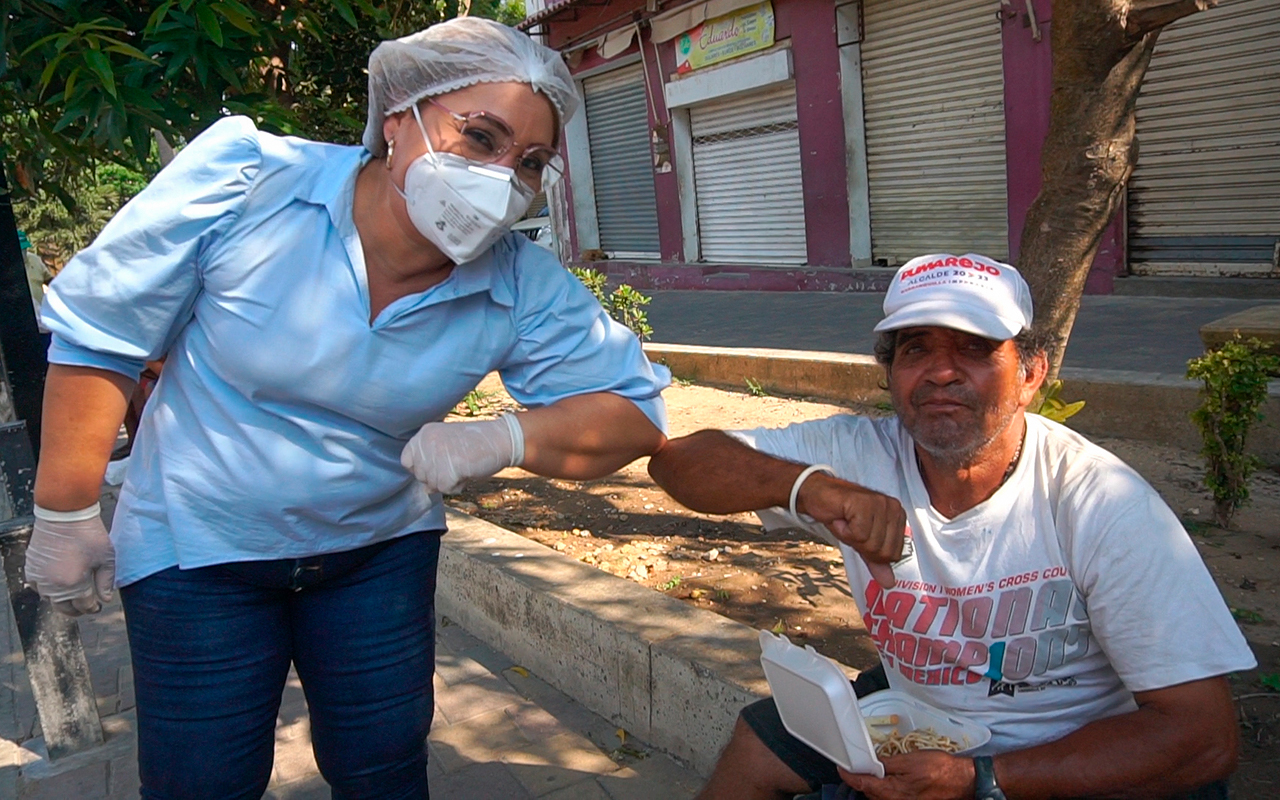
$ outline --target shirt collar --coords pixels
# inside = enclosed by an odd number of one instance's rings
[[[486,252],[472,261],[456,266],[446,280],[423,293],[413,307],[418,308],[472,295],[487,292],[494,303],[510,308],[515,306],[514,292],[507,278],[511,270],[503,268],[514,259],[515,248],[508,238],[508,233]]]
[[[507,233],[494,244],[489,250],[473,261],[455,267],[451,277],[457,280],[458,296],[487,291],[495,303],[508,307],[514,307],[515,303],[513,290],[507,278],[511,270],[503,268],[514,260],[516,248],[509,238],[512,234]]]
[[[313,180],[300,182],[296,196],[305,201],[326,207],[335,226],[344,237],[356,234],[352,210],[356,175],[373,156],[362,147],[344,147],[340,153],[325,153],[321,158],[321,166],[313,171]],[[503,267],[514,259],[517,246],[508,239],[512,234],[508,233],[477,259],[456,267],[448,279],[422,294],[411,307],[416,308],[487,291],[494,302],[505,307],[515,307],[514,293]]]

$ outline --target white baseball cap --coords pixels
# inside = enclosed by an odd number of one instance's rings
[[[949,254],[926,255],[912,259],[898,270],[884,299],[883,307],[886,317],[873,329],[878,332],[921,326],[938,326],[969,332],[989,339],[1001,341],[1011,339],[1032,324],[1033,312],[1030,290],[1025,280],[1013,266],[971,253],[960,257]]]

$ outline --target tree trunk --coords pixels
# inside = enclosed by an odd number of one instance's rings
[[[1135,103],[1161,28],[1175,20],[1217,4],[1215,0],[1053,0],[1050,38],[1053,55],[1050,124],[1042,152],[1042,188],[1026,216],[1018,265],[1032,289],[1037,329],[1050,335],[1050,382],[1057,377],[1087,276],[1102,235],[1121,203],[1139,151],[1135,135]]]

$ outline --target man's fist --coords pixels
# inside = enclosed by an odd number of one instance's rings
[[[907,514],[897,499],[822,473],[814,473],[801,484],[795,509],[824,524],[836,538],[860,554],[876,581],[887,588],[895,584],[891,564],[902,557]]]

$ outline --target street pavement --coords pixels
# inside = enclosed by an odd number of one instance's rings
[[[871,354],[875,338],[872,328],[882,317],[881,294],[793,292],[714,291],[654,291],[647,310],[655,343],[789,349]],[[1185,374],[1187,360],[1203,353],[1198,331],[1206,323],[1258,305],[1280,301],[1273,299],[1142,297],[1112,296],[1084,296],[1063,363],[1065,367]]]

